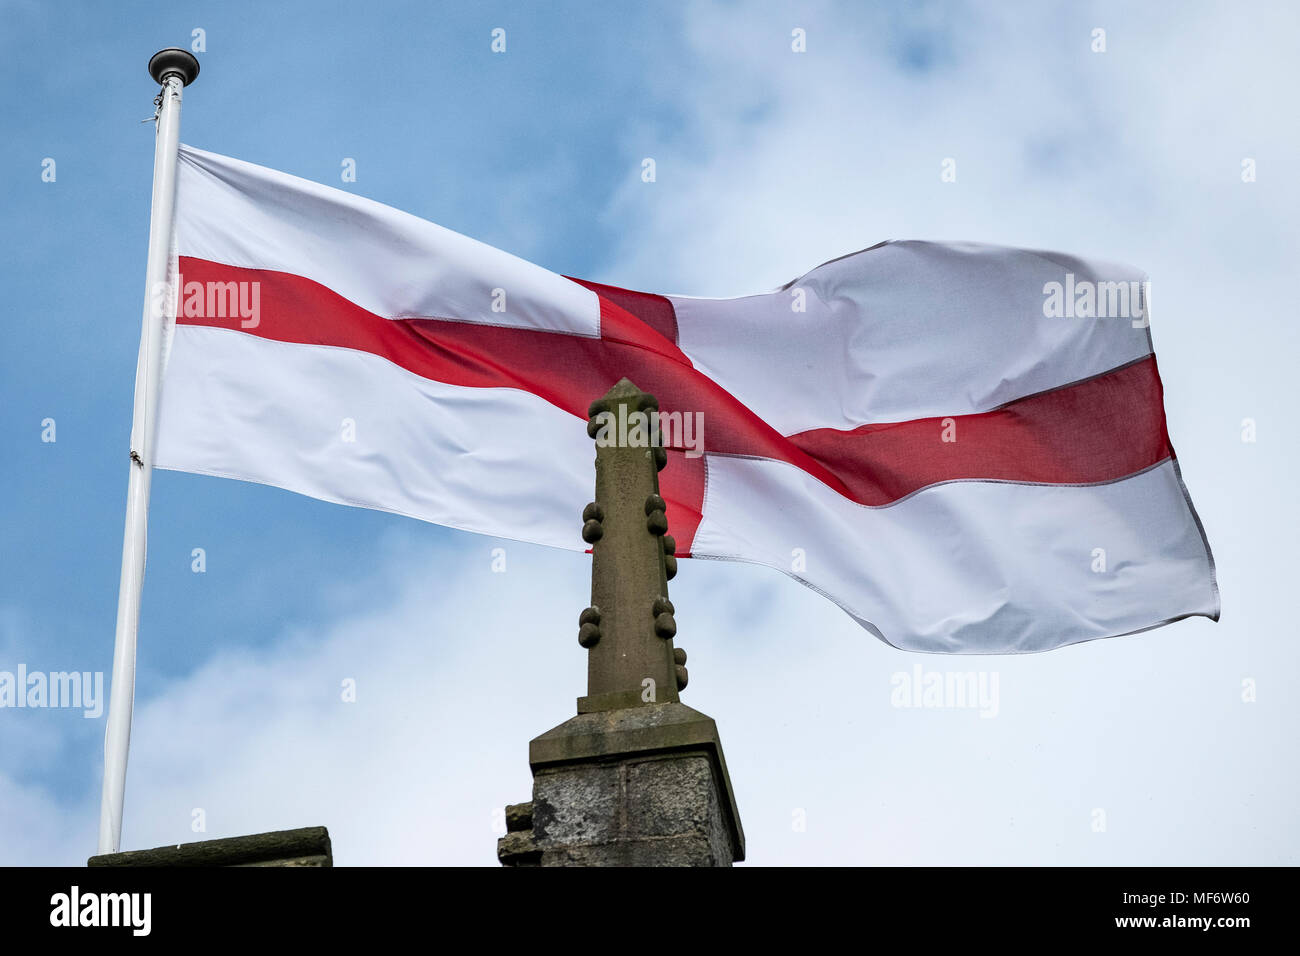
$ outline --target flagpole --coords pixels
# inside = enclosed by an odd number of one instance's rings
[[[182,92],[199,74],[198,60],[188,51],[169,47],[150,58],[148,72],[161,87],[158,103],[150,227],[142,329],[136,376],[131,436],[127,502],[110,697],[105,736],[104,767],[98,847],[99,854],[119,852],[120,846],[125,782],[134,699],[137,636],[146,553],[148,505],[155,448],[164,348],[173,297],[168,287],[174,218],[175,189]]]

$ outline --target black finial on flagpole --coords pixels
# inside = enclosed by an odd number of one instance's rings
[[[180,48],[168,48],[155,53],[149,61],[148,70],[152,78],[161,86],[169,75],[179,75],[184,87],[190,85],[199,74],[200,66],[196,57],[188,51]]]

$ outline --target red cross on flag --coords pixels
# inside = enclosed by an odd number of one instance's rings
[[[909,650],[962,653],[1029,652],[1138,631],[1192,615],[1218,616],[1212,557],[1170,444],[1147,319],[1145,275],[1123,266],[1053,253],[965,243],[889,242],[831,261],[773,292],[727,300],[651,295],[564,277],[391,207],[265,168],[183,146],[177,172],[175,322],[165,367],[157,466],[264,483],[328,501],[385,510],[469,531],[582,550],[579,516],[593,488],[587,405],[624,376],[659,399],[659,430],[670,455],[660,482],[679,556],[747,561],[775,568],[820,591],[889,644]]]

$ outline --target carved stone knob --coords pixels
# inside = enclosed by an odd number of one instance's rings
[[[671,613],[662,613],[656,616],[654,623],[655,632],[661,638],[668,640],[674,637],[677,631],[675,619]]]
[[[582,611],[579,617],[580,629],[578,639],[580,645],[585,648],[590,648],[599,642],[601,636],[599,628],[601,617],[599,607],[591,606]]]

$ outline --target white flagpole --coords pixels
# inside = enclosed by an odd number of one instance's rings
[[[164,341],[171,318],[169,311],[174,298],[168,285],[173,230],[176,174],[182,91],[199,74],[198,60],[186,50],[169,48],[152,56],[148,72],[161,87],[156,123],[154,171],[143,322],[136,376],[131,438],[127,503],[110,698],[105,737],[104,770],[98,848],[100,854],[119,852],[125,782],[134,700],[137,635],[146,555],[148,505],[155,449]]]

